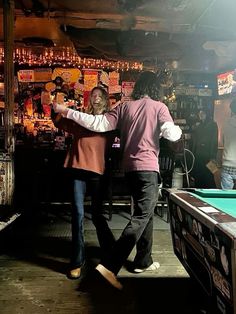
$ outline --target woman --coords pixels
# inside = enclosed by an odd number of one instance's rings
[[[71,120],[64,118],[59,113],[53,119],[55,126],[73,135],[73,139],[65,160],[64,167],[72,169],[73,190],[72,217],[72,250],[70,266],[67,276],[72,279],[76,279],[80,277],[81,273],[81,269],[85,262],[85,251],[83,223],[84,215],[84,201],[87,185],[89,184],[91,192],[91,199],[92,219],[95,226],[100,246],[103,251],[109,251],[113,245],[114,239],[113,235],[108,226],[107,221],[103,214],[102,204],[103,188],[103,176],[108,153],[114,138],[114,132],[98,133],[86,129],[80,126]],[[90,93],[89,104],[85,111],[91,114],[103,114],[109,110],[109,104],[107,92],[102,87],[94,87]]]

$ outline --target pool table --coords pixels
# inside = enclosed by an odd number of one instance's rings
[[[213,313],[236,313],[236,190],[202,189],[177,189],[173,188],[166,191],[170,220],[170,225],[174,252],[191,277],[196,279],[209,298],[209,306]]]

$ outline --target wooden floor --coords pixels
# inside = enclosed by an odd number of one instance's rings
[[[161,266],[158,271],[140,274],[133,274],[123,268],[119,274],[120,280],[125,287],[121,292],[115,291],[108,285],[95,279],[92,274],[94,266],[99,260],[99,249],[94,228],[90,220],[86,217],[85,232],[87,259],[88,263],[84,270],[82,280],[70,280],[66,278],[65,273],[69,259],[70,245],[70,216],[66,213],[55,212],[47,214],[41,214],[26,219],[24,215],[0,233],[0,314],[40,314],[44,313],[73,314],[116,314],[181,313],[207,313],[203,310],[205,301],[198,287],[187,274],[173,253],[169,225],[159,218],[155,218],[153,256],[155,260],[160,262]],[[120,214],[113,215],[111,226],[117,238],[123,226],[128,220],[127,216]],[[133,251],[129,258],[131,261],[134,254]]]

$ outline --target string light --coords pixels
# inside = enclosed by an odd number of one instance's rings
[[[83,58],[79,57],[74,49],[70,47],[60,48],[62,49],[50,48],[45,48],[40,52],[35,50],[31,48],[15,48],[13,57],[14,63],[19,65],[38,66],[58,66],[58,65],[66,67],[70,66],[71,67],[84,68],[105,69],[125,71],[134,70],[141,71],[143,68],[143,64],[139,62],[117,61],[109,61],[102,59],[87,58]],[[4,64],[4,49],[0,47],[0,64]]]

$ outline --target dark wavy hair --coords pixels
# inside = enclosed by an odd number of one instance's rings
[[[159,100],[160,96],[159,95],[160,91],[161,83],[160,77],[155,73],[150,71],[145,71],[140,74],[140,75],[136,82],[132,93],[131,96],[134,100],[137,100],[143,98],[144,96],[148,96],[152,99],[155,100]]]

